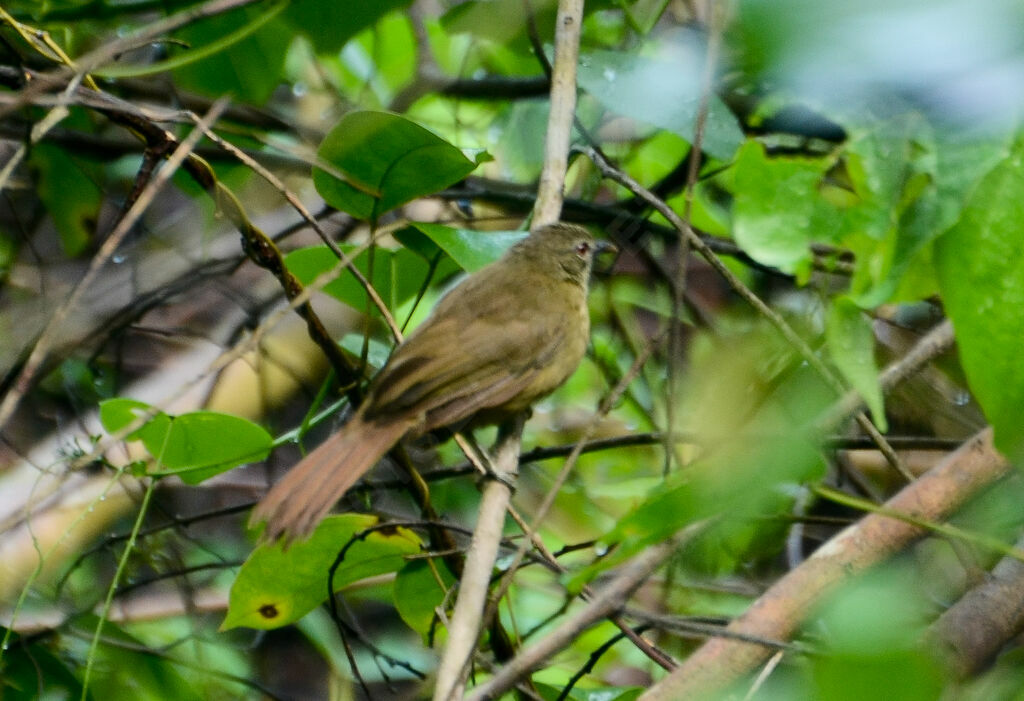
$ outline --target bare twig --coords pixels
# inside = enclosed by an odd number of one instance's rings
[[[599,591],[585,607],[567,619],[548,635],[523,650],[512,660],[499,669],[491,679],[474,689],[468,697],[469,701],[479,701],[496,698],[514,685],[517,681],[561,650],[582,632],[597,622],[622,608],[631,595],[675,550],[682,541],[700,531],[702,524],[692,524],[678,535],[643,551],[622,569],[610,583]]]
[[[675,430],[679,372],[682,360],[682,317],[687,280],[686,272],[690,251],[689,237],[680,235],[676,249],[674,274],[671,286],[671,317],[669,321],[665,442],[664,447],[664,473],[668,474],[676,455],[674,435]],[[712,27],[709,35],[701,84],[700,100],[697,113],[693,139],[687,159],[687,170],[682,220],[686,228],[690,230],[693,199],[701,162],[701,149],[721,37],[721,25],[716,22]]]

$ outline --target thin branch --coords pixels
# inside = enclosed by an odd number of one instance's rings
[[[526,417],[520,416],[500,427],[498,452],[495,456],[494,472],[497,477],[485,483],[479,511],[478,523],[462,577],[457,600],[449,629],[449,640],[441,659],[433,699],[437,701],[448,701],[461,698],[470,661],[482,626],[481,621],[501,533],[511,496],[511,487],[517,474],[522,427]],[[545,155],[532,224],[534,228],[558,221],[562,205],[564,185],[576,98],[576,73],[584,0],[560,0],[556,22],[555,51]]]
[[[509,689],[518,681],[563,649],[584,631],[596,623],[621,609],[635,590],[673,553],[680,544],[700,531],[702,524],[692,524],[679,534],[663,542],[647,548],[625,566],[605,587],[601,589],[585,607],[567,619],[549,634],[523,650],[514,658],[499,669],[492,678],[474,689],[467,698],[472,701],[496,698]]]
[[[674,437],[678,391],[678,382],[682,360],[682,320],[687,280],[687,268],[690,251],[689,237],[680,235],[676,248],[671,289],[671,316],[669,321],[665,442],[664,447],[664,474],[669,474],[676,454]],[[708,40],[702,77],[700,97],[694,130],[693,142],[687,155],[688,167],[684,192],[684,208],[682,219],[685,229],[690,230],[693,199],[701,163],[701,148],[713,85],[713,77],[718,58],[721,35],[721,23],[715,22],[711,28]],[[715,17],[721,16],[721,12],[716,12]]]

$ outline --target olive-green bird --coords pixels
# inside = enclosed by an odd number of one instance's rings
[[[253,512],[252,522],[267,521],[265,537],[272,541],[283,538],[287,541],[307,536],[344,493],[404,436],[416,436],[445,426],[457,430],[506,421],[558,387],[572,374],[582,358],[589,340],[588,283],[595,251],[615,247],[597,243],[586,229],[560,222],[540,228],[509,249],[502,258],[471,275],[444,296],[427,319],[394,350],[390,359],[371,382],[366,398],[347,424],[303,459],[270,490]]]

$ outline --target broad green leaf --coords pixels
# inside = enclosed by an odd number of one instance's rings
[[[141,440],[157,464],[148,474],[159,475],[177,474],[186,483],[195,484],[240,464],[265,459],[273,445],[273,439],[263,428],[243,418],[209,411],[196,411],[172,417],[160,412],[142,428],[132,434],[129,438]],[[146,413],[151,408],[144,403],[125,399],[114,399],[101,403],[100,418],[105,428],[111,432],[119,430]]]
[[[100,402],[100,422],[108,432],[113,433],[123,429],[142,417],[153,415],[141,427],[128,435],[127,440],[142,440],[146,446],[155,445],[159,449],[162,445],[163,441],[167,434],[171,420],[170,416],[161,411],[154,412],[152,406],[144,402],[122,398],[115,398]]]
[[[875,424],[883,431],[887,430],[882,392],[878,380],[878,371],[874,355],[874,336],[871,323],[859,307],[846,297],[839,297],[831,304],[826,324],[826,338],[830,355],[842,375],[861,396],[872,414]]]
[[[849,295],[862,308],[872,308],[889,301],[915,301],[936,294],[936,285],[930,260],[930,244],[956,221],[971,189],[985,172],[992,168],[1007,148],[1005,136],[952,133],[950,129],[937,129],[925,122],[919,113],[907,107],[907,111],[885,119],[862,118],[864,124],[848,127],[849,139],[844,149],[844,159],[851,186],[856,191],[856,205],[843,210],[844,246],[854,252],[857,261]]]
[[[942,296],[947,312],[955,327],[961,359],[970,387],[994,429],[996,446],[1011,459],[1024,458],[1024,425],[1020,420],[1021,408],[1024,404],[1024,366],[1018,358],[1024,333],[1024,200],[1024,141],[1018,141],[1007,156],[983,178],[969,199],[958,222],[936,242],[936,263]]]
[[[675,133],[692,143],[700,101],[700,85],[704,50],[686,34],[678,34],[673,42],[666,41],[657,46],[653,55],[615,51],[595,51],[581,57],[578,76],[578,84],[611,111]],[[734,116],[718,97],[711,95],[701,146],[706,153],[723,160],[729,160],[745,139]]]
[[[494,231],[486,232],[464,229],[458,229],[438,224],[422,223],[413,223],[412,226],[427,237],[450,257],[464,270],[473,272],[498,259],[509,247],[528,236],[528,231]],[[413,244],[423,249],[422,244]]]
[[[450,34],[471,34],[478,39],[484,39],[497,44],[506,44],[517,38],[525,48],[526,43],[525,34],[530,18],[525,5],[519,0],[473,0],[456,4],[441,17],[442,27]],[[531,2],[529,9],[539,37],[552,37],[557,4],[555,0],[537,0]]]
[[[476,167],[459,149],[422,127],[400,116],[384,112],[360,111],[346,114],[328,134],[318,149],[318,157],[345,178],[347,182],[319,168],[313,168],[313,179],[318,192],[331,205],[361,219],[375,221],[386,212],[416,198],[436,192],[464,178]]]
[[[368,249],[357,255],[353,262],[371,284],[390,310],[417,294],[432,274],[434,281],[443,281],[457,269],[449,259],[442,259],[432,272],[429,262],[415,252],[404,248],[396,250],[377,247],[371,253]],[[285,262],[289,270],[305,285],[310,285],[321,275],[330,271],[336,272],[337,276],[323,287],[323,292],[360,311],[368,310],[368,296],[365,289],[352,273],[339,267],[338,258],[325,246],[315,246],[291,252],[285,256]],[[342,246],[346,253],[353,251],[353,247]]]
[[[276,3],[245,8],[207,18],[182,29],[178,36],[191,46],[185,52],[199,52],[202,60],[188,63],[175,69],[173,74],[180,85],[211,95],[232,94],[243,100],[257,104],[265,102],[283,78],[284,61],[291,37],[289,32],[283,31],[280,21],[270,21],[260,24],[269,14],[278,12],[283,6]],[[220,50],[206,56],[208,45]],[[247,28],[258,27],[254,32],[248,33]],[[231,41],[225,43],[225,37],[232,37]]]
[[[88,699],[110,699],[123,697],[126,689],[132,689],[131,698],[150,701],[161,699],[197,700],[209,697],[201,693],[199,675],[185,673],[180,664],[198,665],[194,659],[186,663],[182,658],[189,655],[180,652],[173,661],[164,656],[152,654],[147,642],[133,633],[137,625],[131,626],[132,632],[113,621],[106,620],[103,624],[102,631],[106,644],[98,646],[93,675],[89,687]],[[98,617],[90,613],[75,617],[75,626],[81,630],[94,631],[100,625]],[[46,696],[34,694],[29,698],[68,698],[63,695]],[[33,668],[39,663],[33,661],[30,668],[37,679],[42,671]],[[32,683],[32,691],[36,690],[38,681]],[[199,648],[204,644],[199,641],[194,641]],[[209,664],[209,655],[203,658]],[[178,636],[187,634],[182,630]]]
[[[831,207],[818,197],[817,187],[831,164],[830,160],[788,157],[769,158],[761,144],[751,140],[740,150],[734,165],[734,237],[743,250],[759,262],[790,273],[807,273],[811,259],[810,244],[814,241],[829,240],[830,232],[826,230]]]
[[[436,609],[444,604],[447,599],[451,599],[450,591],[456,582],[444,564],[437,560],[433,565],[425,559],[418,559],[409,562],[399,571],[394,584],[393,596],[395,607],[404,622],[426,639],[430,634],[437,616]]]
[[[379,523],[377,516],[351,513],[326,517],[308,539],[294,544],[286,550],[279,544],[262,544],[253,551],[242,566],[231,588],[228,611],[220,630],[242,626],[259,629],[273,629],[297,620],[321,603],[326,597],[328,571],[343,548],[351,543],[340,566],[336,570],[334,581],[336,590],[367,577],[398,571],[405,563],[405,556],[420,551],[422,543],[412,531],[399,527],[374,531],[361,538],[363,532]]]
[[[824,701],[850,701],[878,697],[878,689],[885,689],[884,697],[906,701],[925,701],[941,697],[944,675],[932,651],[920,643],[934,614],[934,602],[929,599],[921,585],[919,568],[902,563],[881,568],[847,582],[820,606],[813,628],[827,630],[813,659],[808,659],[815,689],[812,697]]]
[[[184,52],[165,60],[137,65],[121,64],[100,68],[92,73],[109,78],[139,77],[182,68],[220,53],[243,41],[268,23],[287,6],[287,0],[279,0],[259,13],[251,15],[246,22],[227,33],[212,39]],[[239,52],[244,56],[247,49],[244,45]]]
[[[38,195],[53,218],[65,256],[74,257],[83,252],[93,238],[102,197],[101,189],[97,183],[98,169],[90,168],[79,159],[72,159],[65,150],[51,144],[44,143],[33,146],[31,164],[39,173]]]
[[[393,11],[410,5],[412,0],[376,0],[372,2],[339,2],[335,0],[297,0],[292,2],[285,14],[285,18],[295,26],[297,30],[309,36],[318,52],[325,53],[337,51],[353,37],[362,31],[372,26],[383,16]]]

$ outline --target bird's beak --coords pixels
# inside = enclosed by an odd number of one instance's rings
[[[614,254],[619,252],[618,246],[608,241],[600,240],[595,243],[595,254],[597,255],[605,253],[609,253]]]

